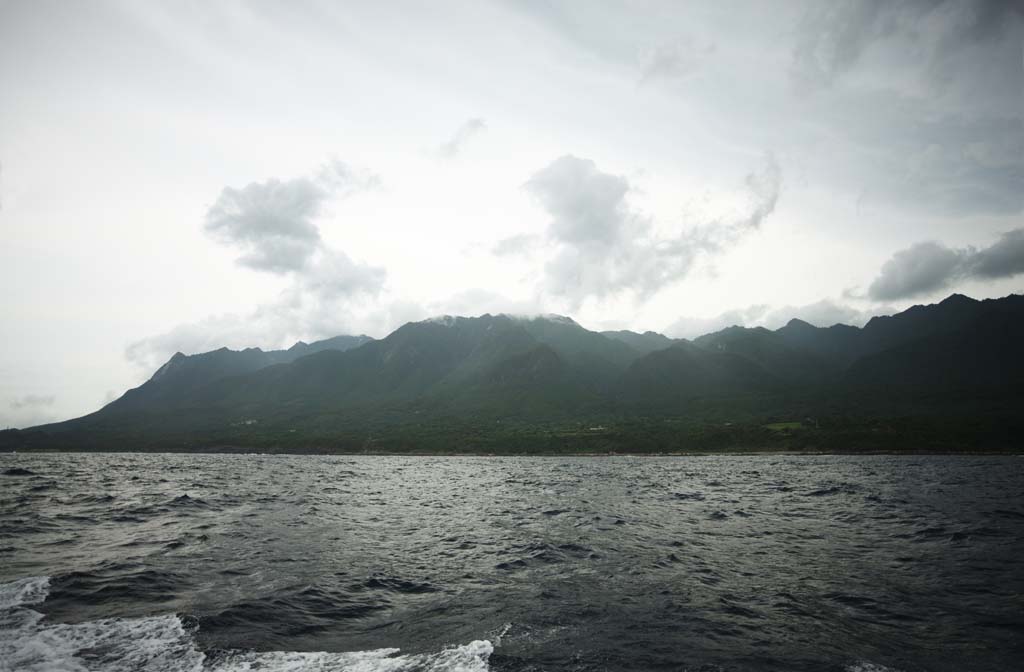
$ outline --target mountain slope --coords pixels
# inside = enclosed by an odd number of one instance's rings
[[[671,347],[648,354],[632,364],[622,379],[619,388],[622,398],[632,403],[643,403],[664,406],[675,406],[693,397],[747,394],[781,389],[783,381],[749,358],[734,353],[709,349],[687,342],[679,342]]]
[[[299,342],[287,350],[265,351],[255,347],[236,352],[227,348],[189,356],[179,352],[157,370],[149,380],[139,387],[128,391],[121,397],[104,407],[99,413],[116,414],[149,409],[155,406],[179,403],[197,391],[220,380],[257,371],[276,364],[290,363],[306,355],[327,351],[343,351],[355,348],[373,340],[366,336],[339,336],[310,344]]]
[[[1024,386],[1024,314],[1011,311],[985,311],[965,328],[940,333],[898,345],[864,357],[853,363],[842,379],[844,384],[861,388],[912,387],[927,388],[931,393],[969,388]]]
[[[625,330],[620,330],[616,331],[607,331],[599,332],[605,337],[622,342],[627,345],[640,354],[646,354],[669,347],[677,341],[659,333],[651,331],[641,333]]]
[[[732,354],[753,362],[779,380],[797,384],[817,384],[825,381],[836,373],[836,367],[830,362],[805,348],[793,347],[779,334],[760,327],[755,328],[730,327],[718,332],[700,337],[693,342],[698,347],[715,352]]]

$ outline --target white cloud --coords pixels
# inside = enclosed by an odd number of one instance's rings
[[[478,118],[471,118],[464,123],[449,140],[444,143],[438,148],[437,153],[440,157],[448,159],[453,158],[460,154],[471,140],[474,137],[486,130],[487,126],[485,120]]]
[[[676,235],[663,235],[656,230],[650,217],[632,207],[627,199],[632,187],[626,177],[603,172],[590,160],[566,154],[532,176],[524,186],[550,216],[545,239],[553,253],[545,264],[543,286],[546,293],[567,300],[571,309],[578,309],[589,297],[599,300],[626,292],[642,302],[670,284],[686,276],[700,257],[721,254],[749,233],[759,228],[776,207],[781,189],[781,170],[772,156],[767,157],[763,169],[745,177],[745,188],[751,202],[748,209],[740,214],[698,223],[682,229]],[[520,240],[500,242],[496,252],[505,253],[520,246]]]
[[[52,395],[34,395],[28,394],[10,401],[10,408],[15,410],[30,409],[53,406],[56,397]]]
[[[244,248],[247,252],[237,261],[246,267],[288,277],[289,283],[275,300],[262,303],[250,314],[227,313],[176,326],[164,333],[135,341],[126,348],[126,358],[148,371],[179,351],[191,354],[223,347],[242,348],[258,345],[267,348],[285,347],[298,340],[313,340],[356,331],[367,326],[379,327],[386,314],[375,302],[384,288],[387,277],[386,269],[355,261],[347,254],[324,243],[316,219],[328,199],[376,185],[376,178],[359,177],[342,162],[334,160],[321,167],[313,177],[252,183],[241,189],[225,188],[215,205],[208,211],[204,229],[219,241]],[[366,319],[365,313],[375,311],[376,318]]]

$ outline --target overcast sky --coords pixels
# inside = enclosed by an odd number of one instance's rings
[[[686,337],[732,324],[779,326],[795,315],[817,324],[852,323],[958,292],[984,299],[1024,289],[1024,11],[1020,2],[929,0],[834,2],[293,2],[0,1],[0,425],[24,426],[87,413],[142,381],[177,349],[189,354],[221,347],[279,347],[342,333],[383,336],[404,322],[442,313],[569,313],[587,328],[653,330]]]

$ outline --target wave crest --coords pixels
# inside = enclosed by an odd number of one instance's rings
[[[178,616],[173,614],[133,619],[112,618],[73,624],[45,624],[43,615],[26,607],[45,601],[49,591],[50,577],[30,577],[0,585],[0,672],[15,670],[26,672],[86,672],[93,670],[116,672],[300,672],[307,670],[321,672],[487,672],[489,658],[493,651],[491,641],[479,640],[433,653],[400,655],[397,648],[342,653],[273,651],[269,652],[225,651],[209,656],[197,648],[193,628],[188,628]]]

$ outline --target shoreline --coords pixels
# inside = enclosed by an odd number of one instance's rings
[[[487,457],[504,458],[516,457],[589,458],[636,457],[699,457],[722,456],[747,457],[882,456],[1024,456],[1024,449],[960,451],[912,450],[819,451],[769,450],[643,452],[521,452],[515,453],[493,452],[357,452],[308,450],[300,451],[256,451],[250,448],[234,447],[225,447],[221,449],[170,451],[68,449],[54,450],[0,451],[0,455],[83,454],[124,455],[215,455],[262,456],[412,457],[419,458]]]

